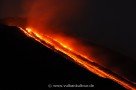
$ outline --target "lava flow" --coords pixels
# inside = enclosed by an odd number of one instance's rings
[[[58,40],[48,36],[35,32],[32,28],[28,28],[24,29],[20,27],[19,27],[21,31],[25,33],[28,36],[34,39],[42,44],[47,47],[57,52],[58,53],[62,54],[67,58],[71,58],[69,59],[76,63],[85,68],[91,72],[92,72],[97,75],[101,77],[110,79],[116,82],[124,87],[129,90],[135,90],[136,88],[135,84],[134,84],[128,80],[115,73],[111,71],[106,68],[105,68],[100,65],[96,63],[92,60],[86,56],[74,50],[70,47],[69,47],[63,43],[62,43]]]

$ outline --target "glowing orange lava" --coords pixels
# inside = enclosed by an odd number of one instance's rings
[[[51,37],[44,35],[41,34],[36,32],[32,28],[28,28],[24,29],[20,28],[21,32],[22,31],[28,36],[34,39],[42,44],[47,47],[59,53],[63,54],[68,57],[71,58],[72,61],[87,69],[88,70],[101,77],[110,79],[118,83],[126,88],[126,89],[131,90],[136,90],[136,89],[135,85],[131,82],[124,78],[123,78],[115,73],[105,68],[94,62],[94,60],[91,60],[90,57],[87,56],[82,54],[82,53],[79,52],[74,50],[73,48],[68,46],[68,45],[63,42],[59,41],[59,39],[55,38],[55,39]]]

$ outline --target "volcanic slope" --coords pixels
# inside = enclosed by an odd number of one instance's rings
[[[92,84],[95,86],[90,89],[99,90],[125,90],[123,87],[114,82],[110,80],[99,77],[72,62],[68,59],[63,57],[62,55],[55,52],[44,46],[33,39],[29,37],[28,37],[16,27],[12,26],[0,25],[0,57],[0,69],[1,73],[0,82],[3,83],[1,86],[5,85],[8,86],[13,86],[9,88],[22,88],[26,89],[25,87],[29,86],[31,88],[39,88],[43,89],[44,88],[48,88],[48,84],[66,85],[69,84],[73,85],[78,84],[88,85]]]

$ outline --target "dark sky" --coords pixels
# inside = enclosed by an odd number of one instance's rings
[[[79,24],[80,27],[78,29],[78,24],[75,24],[75,31],[78,35],[79,36],[87,39],[97,44],[102,45],[108,48],[110,48],[116,51],[118,51],[135,59],[136,61],[136,39],[136,34],[135,36],[136,30],[136,26],[135,28],[136,22],[136,15],[135,10],[136,10],[134,2],[131,0],[90,0],[87,7],[86,6],[86,11],[87,11],[85,16],[86,22],[85,21]],[[9,17],[13,16],[14,17],[18,16],[19,15],[23,15],[22,12],[23,14],[22,4],[21,4],[23,0],[0,0],[0,18]]]
[[[9,16],[13,17],[11,16],[17,16],[22,12],[21,3],[22,0],[0,0],[0,18],[7,17],[11,17]]]

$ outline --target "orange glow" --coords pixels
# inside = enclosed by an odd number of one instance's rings
[[[30,34],[32,31],[32,29],[30,28],[26,28],[26,29]]]
[[[31,27],[24,29],[20,28],[21,32],[22,31],[28,36],[34,39],[42,44],[47,47],[57,52],[58,53],[60,53],[66,55],[66,56],[71,58],[72,61],[80,65],[80,66],[85,68],[91,72],[92,72],[97,75],[101,77],[110,79],[118,83],[126,88],[130,90],[135,90],[136,88],[134,84],[126,79],[121,77],[115,73],[111,71],[110,71],[107,69],[96,63],[95,60],[93,60],[88,56],[80,52],[75,50],[74,47],[71,46],[67,44],[64,43],[68,41],[66,40],[67,41],[62,41],[58,38],[55,38],[55,39],[49,36],[40,34],[41,33],[37,33],[35,29],[34,31],[33,28],[29,28]],[[64,36],[63,38],[65,38]]]

